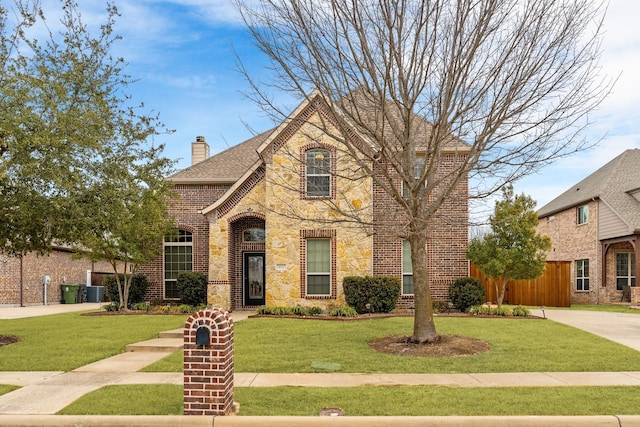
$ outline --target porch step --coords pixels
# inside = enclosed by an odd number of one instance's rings
[[[183,348],[183,341],[182,337],[180,339],[174,338],[158,338],[149,340],[127,345],[125,350],[128,352],[172,352],[177,350]]]

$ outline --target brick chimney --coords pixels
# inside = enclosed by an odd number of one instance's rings
[[[210,148],[208,144],[205,140],[205,136],[197,136],[195,142],[192,142],[192,165],[200,162],[206,159],[210,156]]]

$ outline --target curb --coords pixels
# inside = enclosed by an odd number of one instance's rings
[[[343,427],[386,427],[390,425],[397,427],[422,427],[427,425],[445,427],[461,426],[476,427],[512,426],[527,427],[553,426],[564,427],[574,426],[581,427],[640,427],[640,415],[610,416],[484,416],[476,417],[454,416],[426,417],[395,416],[387,417],[355,417],[271,416],[267,417],[253,416],[228,416],[222,417],[200,416],[107,416],[39,415],[1,415],[0,422],[1,426],[14,427],[39,426],[64,427],[92,426],[96,427],[119,426],[155,427],[164,426],[223,427],[244,427],[265,426],[292,427],[296,426],[315,427],[336,426]]]

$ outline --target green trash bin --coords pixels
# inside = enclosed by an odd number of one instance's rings
[[[61,289],[62,299],[64,304],[77,304],[77,297],[80,286],[79,284],[62,284]]]

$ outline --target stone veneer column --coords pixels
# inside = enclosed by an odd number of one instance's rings
[[[226,415],[233,411],[233,389],[234,369],[233,360],[233,322],[228,311],[216,308],[198,311],[189,317],[184,326],[184,415]],[[202,344],[202,339],[206,339],[207,344]]]

